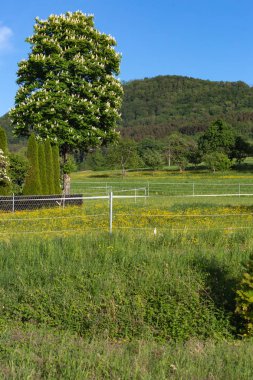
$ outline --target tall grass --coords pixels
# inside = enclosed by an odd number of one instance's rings
[[[0,375],[2,380],[19,379],[64,379],[69,380],[98,379],[119,380],[117,379],[152,380],[182,379],[197,380],[209,379],[216,380],[251,380],[253,373],[252,359],[253,351],[252,341],[239,342],[227,341],[214,342],[210,340],[204,341],[196,339],[191,339],[184,343],[162,343],[151,340],[113,341],[106,339],[93,339],[89,341],[76,335],[48,328],[39,328],[33,325],[20,326],[16,325],[7,328],[0,336]]]
[[[152,337],[161,341],[185,340],[195,336],[201,338],[213,337],[218,338],[230,336],[234,333],[234,288],[241,273],[240,264],[249,256],[251,244],[244,233],[225,238],[220,232],[195,236],[184,234],[174,236],[170,234],[157,237],[141,236],[129,234],[117,235],[111,238],[107,236],[82,236],[69,238],[41,239],[22,239],[0,244],[0,263],[1,269],[0,286],[2,290],[0,310],[2,321],[32,322],[41,325],[57,326],[61,329],[67,329],[87,337],[102,336],[125,339]]]
[[[238,334],[241,322],[235,314],[235,291],[242,276],[244,264],[253,250],[253,237],[251,228],[253,216],[250,198],[191,198],[153,197],[146,200],[114,200],[113,235],[108,235],[108,202],[85,202],[82,208],[71,208],[18,213],[1,215],[0,234],[0,378],[7,379],[163,379],[251,379],[253,375],[252,354],[252,341],[241,341]],[[158,231],[154,236],[154,226]]]
[[[93,378],[118,379],[250,379],[252,375],[252,343],[238,340],[237,329],[239,323],[234,314],[234,292],[242,273],[242,265],[252,250],[253,239],[250,233],[243,231],[226,235],[218,231],[194,234],[185,232],[177,234],[168,233],[156,235],[134,233],[114,234],[111,238],[106,234],[81,235],[77,237],[44,239],[40,238],[22,238],[0,243],[0,326],[1,330],[0,345],[0,373],[2,379],[39,378],[89,379]]]

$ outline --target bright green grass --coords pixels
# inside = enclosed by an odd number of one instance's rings
[[[146,199],[114,200],[113,235],[108,235],[108,201],[85,201],[83,207],[39,211],[34,213],[1,214],[0,265],[0,379],[107,379],[249,379],[253,378],[252,351],[252,341],[241,341],[239,337],[241,325],[235,311],[235,292],[243,272],[243,265],[252,252],[253,246],[251,197],[228,197],[212,198],[153,196]],[[249,173],[242,178],[215,178],[223,183],[245,181],[250,184],[253,179]],[[189,183],[198,181],[197,177],[188,176]],[[177,173],[174,177],[178,183],[183,178]],[[150,176],[147,181],[156,182],[155,176]],[[212,182],[209,173],[205,180]],[[162,212],[172,216],[164,218]],[[157,236],[152,232],[157,226]],[[76,180],[82,178],[80,172]],[[128,182],[130,176],[121,183]]]
[[[110,236],[101,233],[65,238],[19,238],[0,243],[0,329],[0,377],[4,379],[74,379],[209,379],[252,379],[252,342],[239,340],[240,322],[235,314],[235,290],[243,272],[243,264],[253,249],[253,236],[248,230],[226,235],[218,231],[209,231],[196,234],[186,232],[175,234],[168,233],[157,236],[127,233]]]

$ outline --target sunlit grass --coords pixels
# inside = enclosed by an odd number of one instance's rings
[[[113,233],[109,235],[109,200],[84,200],[83,206],[0,213],[0,377],[4,379],[41,378],[86,379],[215,379],[249,379],[253,378],[252,351],[252,341],[241,341],[239,335],[240,322],[235,314],[235,292],[243,272],[243,266],[253,249],[253,209],[251,197],[174,197],[153,195],[145,198],[113,199]],[[217,179],[225,184],[229,181],[239,181],[239,178],[223,178]],[[176,174],[178,183],[183,178]],[[209,174],[206,181],[212,181]],[[244,181],[252,182],[250,177]],[[138,180],[143,184],[139,175]]]

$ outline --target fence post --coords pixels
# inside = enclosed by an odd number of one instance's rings
[[[15,210],[15,196],[13,192],[12,206],[12,211],[14,214]]]
[[[113,195],[112,190],[109,195],[109,228],[110,234],[112,234],[112,230],[113,224],[112,225],[113,213]]]
[[[195,196],[195,184],[193,182],[193,196]]]

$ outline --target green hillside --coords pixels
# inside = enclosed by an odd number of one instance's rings
[[[8,141],[9,147],[11,151],[15,151],[20,149],[25,145],[26,139],[22,138],[15,137],[12,132],[12,130],[10,126],[10,120],[7,113],[1,117],[0,118],[0,126],[1,126],[5,129]]]
[[[176,130],[189,135],[193,135],[206,129],[212,120],[219,118],[226,120],[236,129],[237,133],[242,134],[248,137],[253,137],[253,88],[242,82],[215,82],[179,76],[157,76],[159,77],[130,81],[124,85],[124,100],[122,110],[122,132],[123,136],[132,137],[139,140],[147,136],[152,136],[158,138],[162,138],[171,132]]]
[[[124,99],[122,109],[122,121],[120,126],[121,134],[125,137],[130,137],[136,140],[140,140],[146,137],[162,138],[173,131],[177,131],[189,135],[193,135],[204,130],[209,126],[211,121],[221,118],[227,121],[234,127],[238,134],[241,134],[248,138],[253,138],[253,88],[242,82],[216,82],[179,76],[160,76],[152,78],[146,78],[142,80],[135,80],[124,83]],[[6,114],[0,120],[0,124],[6,129],[8,138],[10,143],[16,143],[17,140],[13,137],[9,127],[9,121]]]

